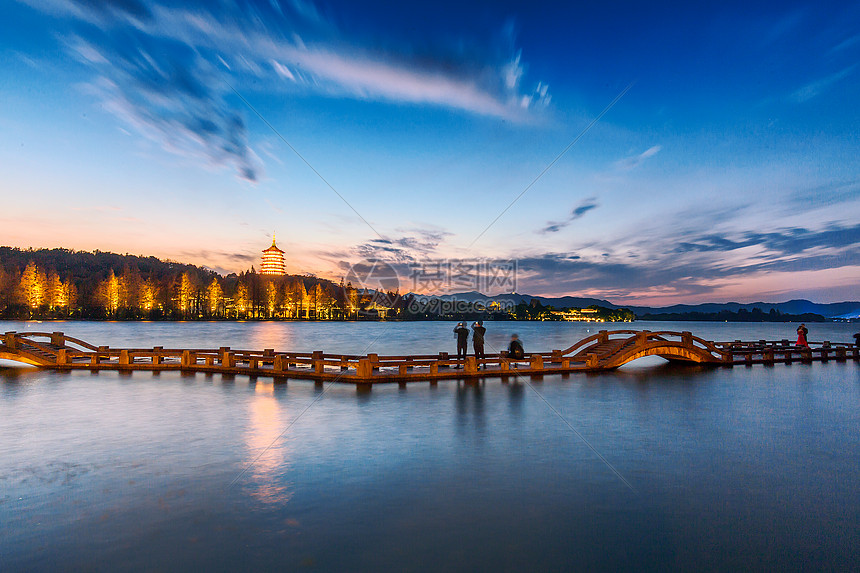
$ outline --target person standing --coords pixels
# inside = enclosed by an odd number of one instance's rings
[[[807,339],[808,330],[805,326],[805,324],[801,324],[797,329],[798,338],[797,339],[796,346],[801,347],[809,347]]]
[[[472,325],[473,333],[473,347],[476,359],[480,360],[484,358],[484,337],[487,329],[483,326],[482,321],[479,320]],[[480,370],[480,363],[478,367]]]
[[[453,331],[457,337],[457,356],[458,360],[464,360],[466,356],[469,331],[465,326],[463,322],[459,322]],[[461,368],[463,366],[458,364],[457,368]]]

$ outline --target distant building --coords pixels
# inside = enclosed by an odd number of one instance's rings
[[[284,256],[284,252],[276,246],[275,237],[273,233],[273,241],[270,247],[262,251],[260,274],[265,275],[282,276],[286,274]]]

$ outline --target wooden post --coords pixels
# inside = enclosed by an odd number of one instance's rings
[[[119,365],[128,366],[131,362],[128,349],[122,349],[120,352],[119,361]]]
[[[752,363],[752,353],[749,352],[744,354],[744,358],[745,362],[747,365],[751,365]]]
[[[650,335],[650,331],[646,330],[645,331],[641,331],[637,333],[636,338],[637,336],[636,344],[641,345],[645,345],[647,342],[648,336]]]
[[[792,351],[790,350],[785,350],[784,354],[785,358],[785,363],[788,364],[792,364]]]
[[[434,376],[438,375],[439,364],[436,362],[434,362],[430,364],[430,376]]]
[[[763,359],[766,363],[773,364],[774,362],[774,353],[772,349],[768,349],[763,351]]]
[[[465,364],[464,373],[468,374],[472,374],[477,373],[477,362],[476,357],[472,356],[467,356],[465,359]]]
[[[275,355],[273,362],[273,371],[279,373],[284,371],[284,357],[281,355]]]
[[[51,335],[51,344],[59,348],[65,348],[65,337],[63,332],[53,332]]]
[[[441,361],[447,361],[449,358],[449,353],[447,352],[440,352],[439,354],[439,358],[437,358]],[[450,366],[446,365],[443,365],[443,367],[447,368]],[[437,367],[438,369],[438,365],[437,363]]]
[[[60,348],[57,353],[57,358],[56,362],[58,366],[63,366],[68,364],[68,360],[67,351],[65,348]]]
[[[561,361],[561,365],[563,369],[569,369],[570,367],[570,358],[563,358]]]
[[[682,334],[682,343],[685,348],[693,348],[693,342],[692,333],[688,331],[684,331],[680,334]]]
[[[399,367],[399,374],[402,375],[406,375],[407,373],[407,365],[405,364],[400,364]]]
[[[314,372],[317,374],[323,374],[324,372],[324,359],[320,358],[313,359]]]
[[[543,356],[539,354],[532,354],[530,361],[530,368],[534,370],[542,370],[544,366]]]
[[[163,363],[163,357],[160,353],[163,351],[163,347],[159,346],[153,347],[152,364],[159,365]]]
[[[4,333],[4,342],[9,350],[16,350],[18,346],[17,341],[16,333],[13,331]]]
[[[364,358],[363,359],[359,359],[357,369],[357,376],[361,379],[367,381],[371,379],[373,370],[371,360]]]
[[[593,353],[586,354],[586,366],[589,368],[597,368],[598,364],[598,355]]]
[[[100,354],[97,352],[93,352],[91,355],[91,359],[90,364],[94,366],[94,365],[98,365],[100,362]]]
[[[562,362],[562,359],[561,350],[557,350],[553,349],[551,355],[551,362],[553,363],[557,363]]]
[[[207,355],[205,358],[205,365],[210,367],[215,365],[214,364],[215,360],[215,356],[211,355]]]
[[[367,357],[370,362],[372,366],[372,371],[378,371],[378,365],[379,361],[378,358],[378,354],[374,353],[371,353],[367,355]]]
[[[608,340],[608,331],[604,330],[600,330],[598,334],[598,343],[606,343]]]
[[[501,371],[509,371],[510,367],[510,360],[505,357],[501,358],[499,363]]]

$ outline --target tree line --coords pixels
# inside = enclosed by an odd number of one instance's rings
[[[259,319],[297,319],[328,320],[384,317],[398,314],[400,298],[389,292],[386,300],[394,301],[391,308],[378,304],[379,299],[360,289],[316,277],[295,275],[275,276],[262,275],[253,270],[223,276],[209,269],[155,258],[102,252],[85,252],[62,249],[23,249],[0,246],[0,319],[51,319],[74,318],[130,320]]]

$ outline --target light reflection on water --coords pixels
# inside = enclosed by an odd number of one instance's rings
[[[730,369],[674,366],[654,357],[603,375],[546,376],[542,379],[378,386],[373,388],[213,375],[15,371],[0,371],[0,570],[135,569],[439,570],[694,569],[851,569],[860,556],[860,367],[852,362]],[[114,345],[221,346],[288,349],[358,351],[382,331],[378,351],[396,353],[410,347],[433,353],[453,341],[448,324],[145,324],[68,323],[36,326]],[[501,342],[515,327],[532,347],[562,348],[582,336],[587,325],[489,325]],[[772,338],[792,325],[667,325],[716,338]],[[557,417],[536,391],[636,488],[635,494]],[[813,332],[848,341],[853,325],[815,325]],[[23,330],[20,325],[1,324],[0,330]]]
[[[262,502],[274,504],[288,502],[291,496],[290,481],[278,478],[289,473],[288,456],[289,441],[279,439],[289,422],[283,415],[281,402],[274,396],[275,382],[262,382],[258,380],[254,383],[255,399],[249,402],[248,418],[249,426],[246,436],[249,480],[257,486],[252,495]]]

